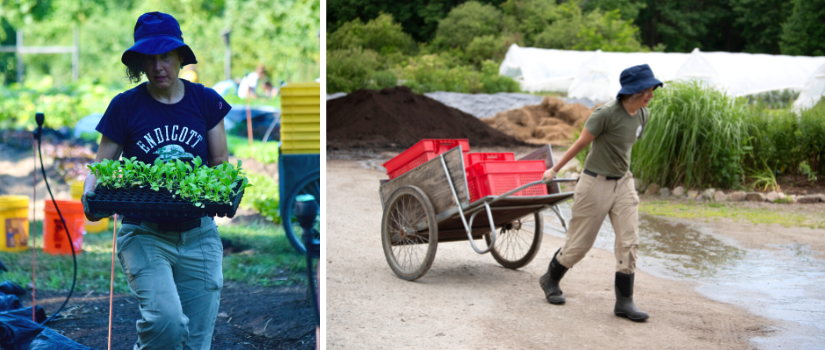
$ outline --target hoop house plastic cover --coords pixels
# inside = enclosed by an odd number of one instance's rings
[[[657,77],[663,81],[694,78],[706,81],[735,96],[739,96],[774,90],[789,89],[801,90],[808,79],[820,65],[825,64],[825,57],[790,56],[719,52],[702,52],[696,49],[691,53],[632,53],[521,48],[512,44],[500,67],[499,74],[516,78],[524,91],[567,91],[570,98],[585,98],[599,102],[614,98],[620,88],[619,77],[622,70],[631,66],[645,63],[649,64]]]
[[[805,86],[796,100],[793,105],[792,110],[797,113],[805,109],[809,109],[818,103],[825,92],[825,64],[819,66],[813,74],[807,79]]]

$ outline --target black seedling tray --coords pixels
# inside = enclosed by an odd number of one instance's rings
[[[240,191],[233,199],[231,205],[207,201],[202,201],[204,208],[197,207],[193,203],[178,196],[174,197],[166,188],[162,188],[158,191],[154,191],[148,186],[143,188],[135,187],[126,189],[96,188],[93,196],[87,196],[89,211],[96,216],[109,216],[116,214],[128,216],[139,215],[145,216],[164,217],[196,218],[206,216],[233,217],[241,201],[244,191]]]

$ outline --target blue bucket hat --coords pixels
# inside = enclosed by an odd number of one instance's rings
[[[137,54],[152,55],[162,54],[178,48],[183,47],[182,66],[184,65],[197,63],[196,57],[190,48],[184,43],[179,25],[175,18],[167,14],[159,12],[150,12],[142,15],[138,18],[134,31],[134,38],[135,44],[126,51],[122,56],[121,61],[125,64],[134,60]]]
[[[631,95],[645,90],[651,87],[656,87],[653,89],[664,86],[662,82],[655,78],[651,69],[648,64],[643,64],[628,68],[622,71],[620,77],[621,90],[617,93],[617,98],[621,95]]]

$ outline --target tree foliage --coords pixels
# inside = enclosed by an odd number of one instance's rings
[[[440,48],[457,48],[464,49],[472,42],[475,37],[490,35],[496,35],[500,33],[502,29],[502,12],[494,6],[484,4],[474,1],[470,1],[454,8],[443,20],[439,21],[437,31],[435,37],[432,42],[433,45]]]
[[[558,7],[557,11],[559,19],[554,22],[536,37],[534,46],[546,48],[580,50],[595,50],[600,49],[604,51],[628,52],[647,51],[638,40],[638,28],[633,25],[632,21],[622,19],[618,9],[606,12],[597,9],[585,14],[573,3],[567,3]]]
[[[428,42],[432,40],[435,34],[439,21],[444,18],[451,9],[465,2],[461,0],[402,1],[392,0],[327,0],[327,32],[334,32],[344,24],[357,18],[364,22],[376,18],[382,13],[391,14],[396,21],[400,23],[405,32],[410,34],[416,42]],[[496,6],[500,5],[505,0],[480,0],[479,2]]]
[[[647,3],[641,1],[629,0],[582,0],[580,5],[583,11],[588,12],[598,9],[604,11],[608,11],[619,10],[622,19],[627,20],[636,20],[641,10],[647,7]]]
[[[744,44],[742,52],[780,54],[780,43],[783,21],[788,18],[793,8],[793,1],[754,0],[730,0],[734,16],[734,26],[738,31],[743,40]]]
[[[795,0],[793,3],[793,11],[787,21],[783,26],[781,35],[782,41],[780,45],[783,54],[794,55],[811,55],[820,56],[825,55],[825,43],[822,38],[825,38],[825,1],[821,0]]]
[[[557,7],[554,1],[534,0],[509,0],[501,6],[504,14],[511,18],[516,24],[516,29],[523,37],[524,44],[528,46],[533,46],[537,35],[541,33],[549,26],[560,17]]]
[[[392,14],[403,30],[419,43],[439,44],[449,42],[451,47],[467,47],[476,37],[506,35],[522,46],[536,46],[537,37],[542,36],[542,46],[575,47],[579,39],[580,26],[591,13],[603,14],[598,20],[619,24],[612,13],[617,10],[621,20],[638,29],[634,35],[641,45],[658,51],[689,52],[698,47],[704,51],[723,51],[779,54],[787,52],[779,47],[787,47],[788,52],[804,52],[809,55],[815,54],[816,41],[820,38],[819,31],[825,21],[819,13],[825,1],[821,0],[701,0],[479,0],[474,2],[496,7],[503,15],[492,23],[502,28],[499,33],[492,33],[484,27],[478,27],[478,32],[468,39],[464,33],[468,30],[461,28],[458,38],[443,37],[438,42],[434,41],[439,23],[443,22],[451,11],[469,2],[459,0],[409,1],[379,0],[329,0],[328,28],[331,33],[344,24],[357,18],[364,22],[376,18],[381,12]],[[606,25],[590,25],[588,33],[581,34],[591,43],[614,43],[617,39],[608,40],[591,35]],[[582,20],[578,21],[558,9],[575,5],[580,9]],[[541,33],[548,32],[572,37],[551,38]],[[618,50],[633,49],[634,44]],[[612,51],[625,45],[613,45]],[[625,31],[619,37],[625,36],[631,31]],[[462,43],[454,46],[453,41]],[[589,47],[593,45],[585,44],[580,46]]]
[[[402,53],[407,55],[413,54],[417,47],[411,36],[403,31],[399,23],[394,23],[391,15],[385,14],[381,14],[377,18],[363,24],[360,19],[356,19],[343,25],[337,30],[327,36],[327,49],[333,50],[340,49],[353,49],[358,48],[369,49],[382,54]]]
[[[275,2],[259,0],[196,0],[178,1],[148,0],[143,1],[129,0],[0,0],[0,16],[9,22],[14,29],[23,31],[25,46],[72,46],[74,29],[79,29],[80,45],[80,75],[93,82],[126,86],[124,67],[120,60],[122,53],[132,45],[134,25],[138,17],[145,12],[159,11],[171,14],[179,21],[185,42],[192,48],[198,59],[197,71],[201,82],[210,85],[224,78],[224,44],[220,33],[231,28],[232,66],[232,77],[238,79],[261,63],[267,67],[271,78],[288,81],[311,80],[318,78],[320,71],[320,0],[287,0]],[[53,76],[57,85],[68,83],[71,77],[71,54],[53,55],[23,55],[26,79],[36,79],[48,75]]]

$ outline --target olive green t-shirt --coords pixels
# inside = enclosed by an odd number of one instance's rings
[[[631,116],[617,99],[615,99],[595,109],[584,125],[590,133],[595,136],[584,165],[586,169],[601,175],[610,176],[622,176],[628,172],[631,159],[631,149],[636,140],[641,137],[643,126],[647,123],[648,115],[647,108],[640,108],[635,115]]]

